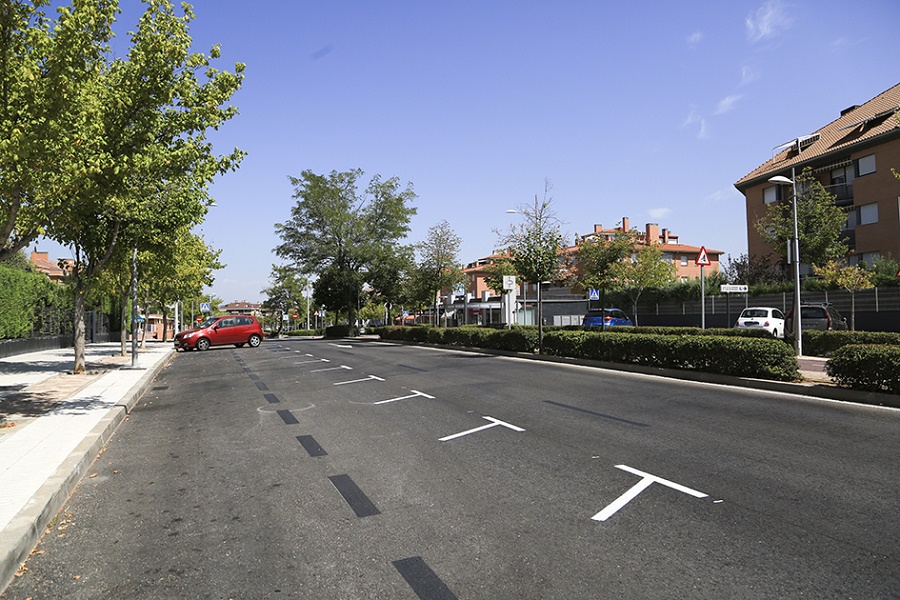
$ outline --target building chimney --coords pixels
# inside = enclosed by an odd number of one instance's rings
[[[623,217],[622,222],[622,232],[626,232],[630,231],[630,225],[629,218],[627,217]]]
[[[645,234],[647,244],[654,244],[659,243],[660,239],[660,233],[658,224],[654,223],[647,223],[645,227],[646,235]]]
[[[668,244],[669,242],[669,231],[667,228],[663,228],[662,231],[662,243],[664,244]]]
[[[593,233],[600,233],[602,230],[602,225],[600,224],[594,224],[594,229]]]

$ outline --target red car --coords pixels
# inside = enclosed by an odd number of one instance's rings
[[[263,338],[263,332],[261,326],[255,317],[242,315],[236,316],[218,316],[210,317],[196,328],[180,332],[175,335],[174,343],[176,350],[196,350],[204,351],[213,346],[232,344],[237,347],[243,347],[246,343],[255,348],[259,346]]]

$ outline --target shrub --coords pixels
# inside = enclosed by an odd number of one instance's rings
[[[895,394],[900,394],[900,346],[879,344],[859,344],[844,346],[836,350],[826,364],[827,373],[839,384],[857,389],[878,392],[886,391]]]
[[[350,333],[350,329],[349,325],[343,324],[338,324],[340,325],[335,325],[325,328],[324,336],[330,338],[343,337],[348,337]]]
[[[900,333],[888,332],[853,331],[829,331],[807,330],[803,332],[803,348],[804,354],[815,356],[831,356],[839,349],[849,345],[895,345],[900,346]]]
[[[719,374],[790,381],[799,378],[798,365],[789,346],[779,340],[739,336],[665,335],[614,332],[600,333],[585,331],[553,331],[544,336],[544,350],[550,354],[656,367],[694,370]]]

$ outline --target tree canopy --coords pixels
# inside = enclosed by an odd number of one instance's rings
[[[821,265],[830,260],[836,260],[846,255],[848,250],[847,241],[841,237],[841,232],[846,222],[846,212],[835,204],[833,195],[827,192],[823,186],[815,177],[808,166],[796,177],[798,234],[800,243],[800,259],[805,263]],[[787,254],[787,241],[793,237],[793,201],[780,201],[768,205],[766,213],[755,225],[758,232],[765,242],[770,245],[777,254],[784,258]]]
[[[357,185],[364,174],[360,169],[343,172],[332,171],[329,175],[321,175],[305,169],[298,178],[289,178],[295,189],[293,197],[297,200],[289,220],[274,227],[282,242],[275,250],[278,256],[293,261],[301,271],[319,275],[314,288],[318,300],[341,298],[348,314],[348,322],[352,324],[357,303],[368,273],[377,269],[379,264],[390,260],[400,252],[401,242],[409,231],[409,223],[416,210],[410,205],[416,196],[410,183],[403,189],[397,177],[384,180],[378,175],[374,176],[362,192]]]
[[[42,235],[73,249],[75,264],[72,272],[75,298],[75,372],[84,371],[84,301],[119,246],[146,251],[170,242],[172,233],[201,222],[209,204],[208,186],[216,175],[237,167],[244,153],[237,149],[225,155],[215,154],[206,136],[209,129],[217,129],[238,112],[228,101],[241,84],[243,64],[236,64],[234,74],[211,66],[220,51],[214,46],[208,55],[192,51],[189,26],[194,17],[189,5],[181,4],[179,15],[170,0],[145,0],[146,8],[131,36],[126,56],[113,57],[107,44],[118,9],[117,0],[72,0],[71,6],[60,6],[55,22],[35,8],[44,2],[5,2],[0,10],[0,59],[6,67],[0,75],[0,93],[5,93],[5,113],[0,120],[0,198],[7,219],[0,230],[0,256]]]

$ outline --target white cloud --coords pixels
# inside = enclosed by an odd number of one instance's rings
[[[681,128],[685,128],[697,125],[698,129],[697,138],[703,139],[707,137],[707,123],[705,118],[701,115],[697,113],[695,109],[691,109],[689,114],[681,124]]]
[[[702,41],[703,35],[701,32],[695,32],[690,34],[686,39],[687,44],[692,47],[697,45]]]
[[[648,210],[648,214],[651,218],[659,220],[663,219],[672,213],[672,209],[663,207],[665,208],[656,208]]]
[[[752,42],[756,42],[772,38],[790,27],[792,20],[786,12],[781,0],[766,0],[761,7],[747,17],[745,21],[748,39]]]
[[[740,95],[729,95],[723,99],[719,102],[716,109],[714,113],[716,115],[720,115],[729,112],[734,108],[736,103],[744,96]]]
[[[759,73],[752,67],[746,65],[742,67],[741,74],[741,80],[740,85],[742,86],[747,85],[759,78]]]

